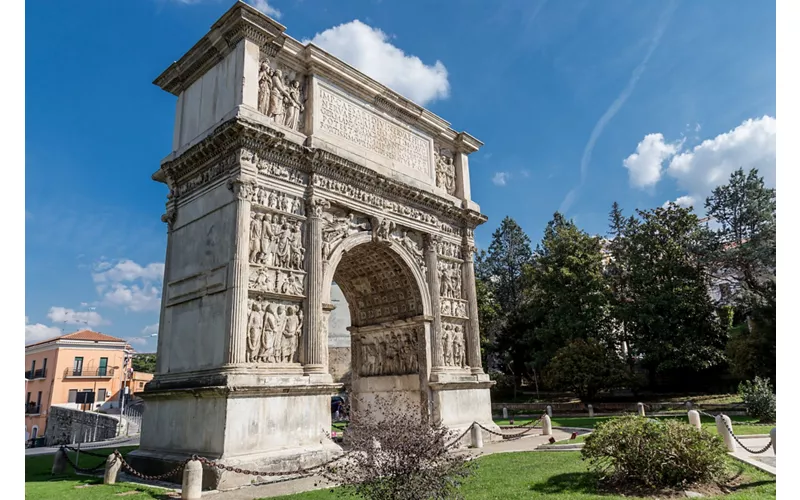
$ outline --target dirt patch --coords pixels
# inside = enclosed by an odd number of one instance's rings
[[[684,487],[676,489],[669,489],[655,490],[643,487],[639,487],[612,485],[600,485],[601,491],[622,496],[635,496],[652,499],[665,500],[692,497],[697,495],[686,494],[688,492],[697,493],[704,497],[722,496],[735,492],[736,488],[746,482],[741,476],[737,476],[724,484],[713,483],[688,485]]]

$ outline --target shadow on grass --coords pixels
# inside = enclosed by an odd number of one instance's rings
[[[547,481],[536,483],[530,486],[530,490],[544,494],[603,494],[598,489],[598,484],[597,475],[590,472],[573,472],[555,475],[548,478]]]

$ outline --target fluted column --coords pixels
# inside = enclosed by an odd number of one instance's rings
[[[166,311],[166,304],[169,299],[168,288],[169,272],[171,269],[171,263],[172,237],[174,224],[177,216],[177,209],[175,201],[171,194],[167,206],[166,213],[162,215],[161,220],[167,224],[167,240],[164,271],[162,286],[162,296],[160,308],[158,331],[156,365],[155,370],[157,374],[165,372],[164,365],[166,357],[162,347],[165,336],[165,327],[169,322]]]
[[[431,300],[431,306],[433,317],[431,336],[431,372],[433,373],[444,370],[444,359],[443,355],[441,333],[442,329],[440,292],[437,248],[441,238],[437,235],[425,234],[425,257],[428,274],[428,281]]]
[[[251,180],[237,179],[228,181],[228,187],[234,194],[233,256],[229,269],[228,280],[227,318],[226,364],[237,364],[245,362],[246,346],[248,282],[249,264],[249,217],[251,205],[250,200],[255,186]]]
[[[322,254],[322,217],[324,210],[330,206],[328,201],[312,194],[306,201],[307,226],[306,231],[306,268],[307,274],[305,322],[304,347],[304,373],[327,373],[326,358],[328,343],[326,325],[323,325],[324,318],[323,305],[324,268]]]
[[[463,253],[464,263],[462,269],[462,284],[468,305],[469,313],[469,319],[467,327],[467,360],[473,374],[480,374],[484,373],[482,366],[480,351],[480,335],[477,298],[475,278],[474,261],[473,256],[475,248],[473,244],[469,239],[465,238],[463,246]]]

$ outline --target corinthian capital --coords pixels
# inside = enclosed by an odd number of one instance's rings
[[[233,179],[228,181],[228,187],[238,199],[243,200],[250,200],[255,188],[255,186],[253,182],[249,180]]]
[[[324,210],[330,207],[330,203],[325,199],[321,197],[313,195],[306,200],[306,211],[309,217],[313,217],[318,218],[322,217]]]

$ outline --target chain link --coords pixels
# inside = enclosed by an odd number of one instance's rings
[[[80,467],[73,462],[69,456],[69,454],[65,451],[65,447],[63,447],[58,451],[64,454],[64,456],[67,461],[72,467],[76,472],[85,473],[93,473],[105,468],[106,464],[105,460],[97,466],[90,468],[84,468]],[[116,456],[112,462],[112,466],[116,461]]]
[[[192,458],[199,461],[207,466],[230,472],[247,475],[271,477],[288,476],[294,476],[303,477],[312,474],[316,471],[325,467],[350,455],[352,452],[349,451],[341,455],[316,466],[306,468],[302,468],[292,471],[273,472],[249,470],[225,465],[209,459],[195,455]]]
[[[522,428],[530,426],[531,426],[532,423],[534,425],[542,420],[546,414],[547,413],[545,413],[536,420],[533,420],[523,424],[517,425],[513,425],[505,426],[503,427],[516,428]]]
[[[116,457],[120,459],[123,467],[133,475],[141,479],[156,481],[165,479],[174,475],[183,469],[190,459],[185,460],[174,469],[166,473],[159,475],[146,475],[137,471],[127,463],[121,453],[115,449],[114,453]]]
[[[767,451],[772,445],[772,439],[770,439],[769,443],[763,448],[757,451],[752,450],[742,443],[740,439],[735,435],[725,419],[720,419],[725,423],[725,427],[734,439],[743,449],[752,454],[761,454]]]
[[[109,456],[107,455],[100,454],[98,453],[94,453],[88,450],[82,450],[84,449],[78,450],[77,448],[69,446],[62,446],[62,448],[64,448],[70,451],[77,452],[75,453],[79,452],[88,456],[91,456],[101,458],[106,458]]]

